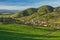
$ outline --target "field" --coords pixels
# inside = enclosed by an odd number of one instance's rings
[[[0,40],[60,40],[60,29],[55,29],[46,27],[42,27],[38,28],[37,26],[31,26],[20,24],[0,24]]]

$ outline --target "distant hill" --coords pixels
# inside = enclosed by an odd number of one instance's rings
[[[38,10],[35,8],[29,8],[27,9],[22,11],[14,15],[16,16],[13,17],[21,17],[28,16],[33,14]]]
[[[16,15],[14,17],[18,20],[20,20],[20,22],[23,22],[24,21],[25,24],[31,24],[37,25],[41,24],[42,25],[41,23],[43,22],[44,24],[44,21],[46,25],[49,25],[55,22],[58,22],[56,23],[60,22],[60,7],[54,7],[47,5],[43,5],[45,6],[42,6],[38,8],[29,8],[25,10],[23,10],[23,11],[13,15]],[[34,23],[35,23],[36,24],[34,24]],[[23,20],[23,21],[22,21],[22,20]]]
[[[0,9],[0,15],[4,14],[5,15],[10,14],[8,15],[13,14],[21,11],[19,10],[12,10]]]
[[[20,10],[10,10],[4,9],[0,9],[0,12],[20,12]]]
[[[6,17],[10,17],[14,19],[17,20],[17,23],[23,23],[24,24],[40,25],[40,26],[44,26],[45,25],[46,26],[47,25],[47,26],[53,26],[53,25],[55,26],[54,24],[58,25],[58,24],[60,25],[60,24],[59,24],[60,23],[60,7],[53,7],[48,5],[44,5],[38,8],[28,8],[28,9],[19,12],[11,15],[9,15],[8,16],[6,15]],[[5,17],[4,15],[3,17]],[[8,12],[9,12],[9,9]],[[1,16],[1,15],[0,15]],[[59,23],[58,22],[59,22]],[[57,24],[56,23],[57,23]]]

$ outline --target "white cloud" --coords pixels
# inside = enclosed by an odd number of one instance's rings
[[[12,6],[0,5],[0,9],[4,9],[13,10],[22,10],[32,7],[30,6]]]
[[[50,5],[56,7],[56,6],[60,6],[60,1],[50,1],[52,2],[46,1],[47,2],[44,1],[36,3],[31,3],[30,7],[29,5],[24,6],[20,6],[18,5],[14,6],[10,5],[12,6],[6,5],[1,5],[4,3],[0,4],[0,9],[4,9],[13,10],[22,10],[33,7],[35,8],[43,5]],[[19,3],[22,4],[27,4],[25,3]],[[11,4],[13,4],[12,2]]]
[[[55,7],[60,6],[60,1],[50,1],[52,2],[48,1],[41,1],[43,2],[35,3],[36,6],[48,5]]]

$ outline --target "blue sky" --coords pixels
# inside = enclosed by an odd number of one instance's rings
[[[0,0],[0,9],[4,9],[13,10],[23,10],[27,8],[33,7],[36,8],[43,5],[47,5],[54,6],[55,7],[60,6],[60,0]]]

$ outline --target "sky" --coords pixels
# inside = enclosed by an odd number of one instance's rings
[[[31,7],[35,8],[39,7],[43,5],[49,5],[55,7],[60,6],[60,0],[0,0],[0,9],[4,9],[13,10],[24,10],[28,8],[32,8]]]

